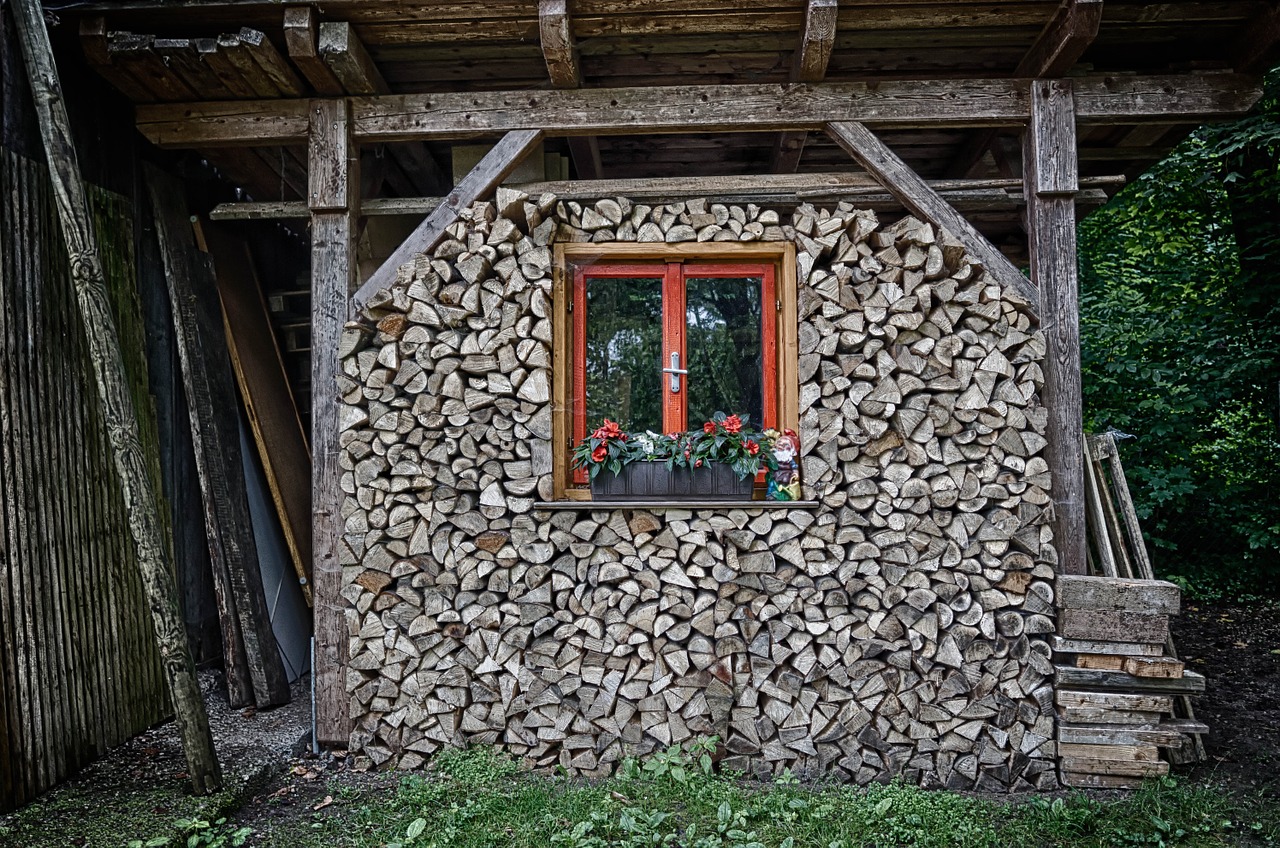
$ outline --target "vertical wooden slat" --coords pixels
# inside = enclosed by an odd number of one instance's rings
[[[352,137],[348,100],[313,100],[310,105],[309,190],[312,229],[311,270],[312,289],[311,438],[313,463],[312,478],[315,663],[314,674],[316,738],[321,745],[347,746],[351,724],[345,690],[345,672],[348,644],[339,547],[342,534],[339,453],[339,340],[347,316],[348,299],[356,281],[354,241],[359,199],[359,153]]]
[[[1024,181],[1031,255],[1031,276],[1039,293],[1041,322],[1047,349],[1044,364],[1044,402],[1048,410],[1047,453],[1055,507],[1054,536],[1060,574],[1084,574],[1086,570],[1086,514],[1081,376],[1078,316],[1078,278],[1074,196],[1077,189],[1075,115],[1072,85],[1069,81],[1040,79],[1031,82],[1031,121],[1023,139]]]
[[[1096,472],[1092,456],[1089,452],[1088,443],[1086,439],[1082,444],[1085,451],[1084,466],[1087,500],[1091,510],[1087,524],[1093,535],[1098,562],[1105,577],[1114,578],[1118,576],[1112,541],[1108,533],[1108,527],[1104,516],[1102,503],[1105,481],[1100,479]]]

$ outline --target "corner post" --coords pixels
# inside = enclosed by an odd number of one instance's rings
[[[311,222],[312,355],[311,369],[312,411],[311,415],[313,574],[315,656],[313,674],[315,693],[316,741],[325,746],[346,747],[350,732],[344,673],[347,660],[347,625],[342,590],[342,565],[339,554],[342,534],[339,452],[339,340],[347,316],[350,295],[356,284],[355,236],[359,202],[358,150],[353,141],[349,102],[345,99],[319,99],[309,102],[308,202]]]
[[[1031,276],[1039,292],[1041,325],[1046,341],[1044,401],[1048,411],[1047,452],[1055,511],[1053,527],[1060,574],[1086,574],[1086,537],[1082,387],[1078,309],[1079,299],[1075,204],[1078,182],[1077,142],[1073,91],[1071,81],[1038,79],[1031,82],[1031,119],[1023,140],[1024,179],[1031,261]]]

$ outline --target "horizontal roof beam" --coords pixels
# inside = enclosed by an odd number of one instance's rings
[[[542,129],[548,136],[631,135],[820,129],[830,122],[855,121],[876,129],[1022,125],[1029,117],[1029,80],[923,80],[793,85],[683,86],[368,96],[351,98],[355,138],[363,142],[464,139],[500,135],[516,129]],[[1188,123],[1246,112],[1262,93],[1257,77],[1224,73],[1207,75],[1082,77],[1075,80],[1078,123]],[[137,126],[144,136],[163,148],[203,148],[301,143],[308,135],[309,100],[299,99],[138,105]]]

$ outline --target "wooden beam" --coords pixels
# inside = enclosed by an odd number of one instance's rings
[[[1078,275],[1074,196],[1078,188],[1075,122],[1072,85],[1069,81],[1038,80],[1031,84],[1032,118],[1023,140],[1023,164],[1032,277],[1040,294],[1041,325],[1046,342],[1043,400],[1048,412],[1046,456],[1053,483],[1052,492],[1055,507],[1052,527],[1060,574],[1083,574],[1087,573],[1085,481],[1078,301]]]
[[[1073,67],[1096,37],[1100,26],[1104,0],[1063,0],[1053,16],[1040,33],[1032,46],[1016,68],[1013,76],[1019,78],[1062,77]],[[947,172],[965,177],[974,176],[974,172],[995,139],[996,133],[990,130],[984,130],[974,134]]]
[[[1059,77],[1064,75],[1073,68],[1096,37],[1100,26],[1104,0],[1064,0],[1017,67],[1013,76],[1019,78]]]
[[[508,133],[458,184],[442,204],[433,211],[359,289],[353,298],[356,311],[363,308],[375,293],[387,289],[394,281],[399,267],[416,256],[432,249],[461,210],[490,192],[517,167],[527,154],[543,139],[542,130],[520,130]]]
[[[791,82],[806,83],[820,83],[825,77],[834,43],[837,25],[838,8],[836,0],[808,0],[799,46],[796,52],[790,76]],[[775,173],[796,173],[808,135],[808,131],[787,131],[778,135],[773,150],[771,171]]]
[[[576,89],[582,86],[582,75],[578,51],[573,34],[566,0],[538,0],[539,32],[542,51],[552,86],[561,89]],[[569,138],[568,147],[579,179],[599,179],[603,172],[598,142],[594,136]]]
[[[728,203],[786,206],[806,201],[815,202],[847,200],[875,205],[888,196],[879,183],[862,173],[833,173],[825,174],[782,175],[766,174],[748,176],[554,181],[509,185],[534,197],[549,192],[564,200],[586,200],[617,196],[651,204],[676,202],[699,197],[714,197]],[[986,179],[978,180],[931,180],[926,183],[959,210],[979,199],[985,206],[997,191],[1011,210],[1022,203],[1022,179]],[[220,203],[209,213],[212,220],[262,220],[307,218],[311,211],[304,201],[266,201]],[[361,202],[361,216],[427,215],[442,203],[442,197],[403,197],[399,198],[367,198]],[[1123,175],[1081,178],[1082,193],[1087,190],[1091,201],[1105,202],[1108,189],[1113,191],[1126,184]]]
[[[340,549],[343,533],[340,455],[339,341],[347,315],[348,299],[356,279],[356,254],[354,245],[358,212],[359,154],[352,137],[348,100],[313,100],[310,107],[309,184],[308,198],[311,210],[311,271],[312,303],[311,396],[313,593],[315,645],[313,674],[317,742],[325,746],[346,747],[351,726],[347,703],[345,672],[348,656],[348,641]]]
[[[285,8],[283,25],[287,52],[290,59],[318,94],[326,96],[340,95],[344,93],[343,87],[320,56],[318,48],[318,23],[316,11],[312,6],[294,6]]]
[[[552,85],[558,88],[572,89],[581,87],[582,81],[581,70],[566,0],[538,0],[539,30],[542,51]]]
[[[918,217],[943,227],[964,244],[970,255],[976,258],[992,279],[1011,293],[1026,300],[1032,313],[1036,312],[1038,297],[1036,291],[1017,268],[971,224],[862,124],[850,123],[828,123],[827,133],[908,209]]]
[[[139,82],[124,68],[115,66],[109,53],[105,20],[100,16],[83,18],[80,23],[79,32],[83,51],[87,61],[94,70],[133,102],[153,102],[156,98],[146,86]]]
[[[356,138],[364,143],[420,139],[450,140],[491,136],[536,126],[549,135],[611,135],[741,131],[770,132],[794,129],[821,130],[828,121],[861,123],[874,128],[1020,126],[1030,117],[1027,80],[926,80],[826,83],[807,85],[659,86],[642,88],[450,93],[359,97],[351,103]],[[1261,95],[1260,81],[1250,75],[1216,74],[1163,76],[1083,77],[1075,80],[1078,121],[1093,124],[1184,123],[1247,112]],[[169,149],[301,143],[307,136],[308,110],[305,99],[201,103],[143,104],[137,107],[138,129],[153,143]]]
[[[135,550],[141,584],[146,595],[161,663],[165,674],[194,793],[211,794],[221,788],[221,773],[179,605],[177,591],[157,506],[159,500],[138,437],[139,427],[98,251],[96,233],[79,167],[62,90],[39,0],[16,0],[10,3],[43,140],[78,308],[81,314],[100,404],[99,409],[107,432]]]
[[[1229,55],[1235,57],[1235,68],[1239,73],[1256,74],[1263,74],[1280,64],[1280,5],[1273,2],[1270,7],[1251,20],[1244,32],[1233,45]]]
[[[358,95],[384,95],[390,93],[390,88],[349,23],[343,22],[323,22],[319,28],[319,54],[324,63],[349,94]]]
[[[286,97],[301,97],[305,91],[302,83],[289,64],[279,53],[262,31],[245,27],[238,32],[239,43],[247,50],[263,73],[279,90]]]

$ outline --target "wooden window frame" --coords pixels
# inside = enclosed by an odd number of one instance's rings
[[[699,270],[723,271],[726,264],[772,265],[775,290],[775,368],[764,371],[776,375],[775,391],[778,429],[799,429],[797,278],[795,246],[788,242],[753,242],[749,243],[616,243],[594,244],[565,243],[554,245],[553,293],[552,430],[553,500],[592,500],[588,489],[575,486],[569,464],[575,430],[573,400],[574,368],[581,368],[575,349],[575,333],[585,331],[585,311],[571,312],[569,305],[575,296],[575,273],[603,263],[620,267],[619,276],[638,269],[621,267],[629,264],[660,273],[672,263],[685,263]],[[671,280],[669,271],[663,279]]]

